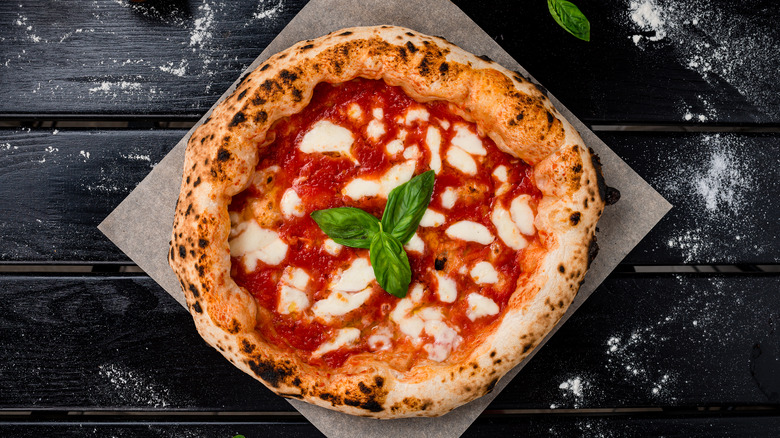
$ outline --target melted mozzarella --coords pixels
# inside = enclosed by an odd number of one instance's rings
[[[383,109],[381,107],[377,107],[372,110],[372,115],[375,119],[379,120],[383,119],[384,115]]]
[[[389,142],[385,145],[385,148],[389,156],[393,156],[404,150],[404,146],[402,140],[396,139]],[[404,153],[404,157],[408,159],[410,157],[406,157],[406,153]]]
[[[442,321],[436,320],[431,321],[426,321],[425,326],[425,332],[429,335],[434,337],[434,343],[425,345],[424,348],[428,353],[430,359],[437,362],[441,362],[448,358],[454,348],[460,340],[457,332]]]
[[[359,121],[362,117],[363,113],[361,108],[357,103],[353,103],[349,106],[347,114],[350,118],[356,121]]]
[[[384,125],[381,121],[377,120],[372,120],[368,125],[366,129],[367,136],[373,140],[377,140],[386,133]]]
[[[293,216],[302,217],[304,213],[301,199],[295,191],[291,188],[288,188],[283,195],[280,204],[280,208],[283,215],[288,218]]]
[[[354,137],[352,133],[349,129],[336,125],[328,121],[321,120],[315,123],[311,128],[304,136],[299,146],[300,150],[305,153],[312,153],[335,152],[342,154],[354,160],[351,154],[351,147],[354,141]]]
[[[449,165],[463,173],[469,175],[475,175],[477,171],[477,165],[473,157],[462,149],[454,146],[448,149],[446,155],[446,160]]]
[[[408,298],[400,300],[393,311],[391,312],[390,317],[398,326],[400,331],[414,340],[418,341],[424,327],[424,321],[419,317],[415,315],[408,315],[414,306],[412,300]]]
[[[312,311],[314,315],[327,321],[336,316],[344,315],[356,309],[365,303],[370,298],[372,291],[371,287],[357,293],[353,293],[338,291],[334,291],[329,294],[327,298],[315,302],[312,307]]]
[[[334,256],[338,255],[343,247],[341,244],[339,244],[331,239],[326,239],[323,244],[323,247],[327,253]]]
[[[507,167],[503,165],[501,165],[496,167],[492,173],[492,176],[496,178],[499,181],[504,183],[508,181],[508,174]]]
[[[305,270],[301,268],[291,267],[289,266],[284,269],[280,282],[287,285],[300,290],[304,290],[306,288],[310,278],[309,274]]]
[[[414,303],[419,302],[422,298],[424,294],[425,290],[421,283],[416,283],[412,288],[411,293],[410,291],[409,296]]]
[[[478,263],[471,269],[470,274],[471,276],[477,284],[493,284],[498,282],[498,274],[494,267],[488,262],[484,261]]]
[[[390,191],[396,187],[410,180],[414,174],[416,163],[414,160],[409,160],[391,168],[377,180],[370,180],[359,178],[354,179],[346,185],[342,191],[343,194],[353,199],[359,199],[363,197],[378,196],[387,197]]]
[[[470,154],[483,156],[487,154],[487,152],[480,138],[470,130],[468,126],[463,124],[457,124],[454,128],[457,134],[451,139],[451,144]]]
[[[392,332],[388,328],[384,327],[375,333],[368,337],[367,342],[369,348],[373,351],[381,351],[388,350],[392,345],[392,338],[391,340]]]
[[[299,312],[309,307],[309,300],[306,293],[298,289],[283,284],[280,288],[278,305],[277,306],[277,311],[281,314],[289,314]]]
[[[405,119],[405,124],[410,126],[413,122],[418,121],[429,121],[429,112],[424,108],[411,108],[406,112]]]
[[[437,279],[437,287],[436,291],[437,295],[442,302],[451,303],[455,301],[457,297],[457,289],[455,281],[441,273],[437,271],[435,275]]]
[[[488,228],[481,224],[471,221],[460,221],[447,228],[446,233],[450,238],[476,242],[485,245],[492,243],[494,239]]]
[[[366,288],[375,278],[374,272],[368,260],[364,258],[358,258],[353,261],[349,268],[343,271],[336,282],[331,288],[333,290],[348,292],[353,292],[360,291]]]
[[[442,137],[440,132],[436,127],[429,126],[426,133],[425,143],[429,150],[431,155],[430,162],[430,168],[437,174],[441,171],[442,163],[440,153]]]
[[[510,213],[513,221],[516,225],[520,232],[526,235],[532,235],[535,233],[534,220],[534,214],[529,204],[530,196],[526,195],[520,195],[513,200],[510,206]]]
[[[507,166],[501,165],[496,167],[492,173],[492,176],[502,183],[496,190],[496,195],[494,196],[499,196],[509,191],[511,187],[508,183],[508,175]]]
[[[499,238],[509,247],[515,250],[519,250],[524,248],[527,246],[527,242],[520,232],[516,225],[512,220],[510,213],[499,205],[496,205],[491,214],[491,220],[497,231]]]
[[[269,265],[278,265],[286,257],[288,246],[281,240],[276,232],[261,228],[253,219],[239,224],[236,228],[237,236],[229,241],[230,251],[231,257],[243,257],[243,262],[248,272],[255,271],[258,259]]]
[[[343,328],[339,329],[334,339],[328,342],[322,344],[312,353],[312,357],[318,357],[329,352],[334,351],[346,346],[354,344],[359,338],[360,334],[360,330],[356,328]]]
[[[445,221],[445,217],[443,214],[439,213],[429,208],[427,208],[418,226],[425,227],[437,227],[442,225]]]
[[[441,203],[443,208],[447,209],[451,209],[455,204],[457,200],[457,191],[451,187],[447,187],[444,191],[441,196]]]
[[[447,120],[441,119],[437,119],[437,121],[441,127],[445,130],[449,129],[450,125],[450,124]]]
[[[349,182],[342,191],[343,194],[353,199],[358,199],[365,197],[377,196],[381,190],[381,185],[380,181],[374,180],[368,180],[360,178],[356,178]]]
[[[424,242],[416,232],[405,246],[403,247],[408,251],[416,252],[421,254],[424,252],[425,246]]]
[[[485,316],[494,315],[498,314],[499,310],[499,306],[491,299],[477,293],[472,293],[467,296],[468,309],[467,307],[467,317],[472,321]]]
[[[407,159],[408,160],[414,159],[418,159],[421,155],[419,149],[416,145],[414,145],[407,147],[403,152],[403,157]]]

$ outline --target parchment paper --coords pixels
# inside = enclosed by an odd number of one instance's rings
[[[417,437],[455,437],[460,436],[507,384],[585,300],[612,270],[670,209],[671,205],[630,168],[565,107],[550,94],[556,107],[580,132],[586,144],[599,154],[608,185],[618,188],[622,195],[620,202],[607,208],[599,224],[598,242],[600,250],[575,300],[557,326],[524,361],[499,381],[492,393],[438,418],[425,418],[390,420],[383,421],[349,416],[294,400],[289,402],[327,436],[364,438]],[[314,38],[344,27],[389,24],[408,27],[427,34],[442,36],[476,55],[486,55],[508,68],[528,73],[486,33],[456,6],[446,0],[312,0],[281,32],[249,67],[250,71],[270,56],[301,40]],[[185,306],[185,300],[178,281],[166,262],[175,206],[179,192],[186,143],[194,129],[210,114],[210,110],[121,204],[99,226],[100,230],[179,302]],[[235,89],[237,81],[217,102],[221,101]]]

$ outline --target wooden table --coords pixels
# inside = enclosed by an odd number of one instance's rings
[[[723,0],[684,2],[669,0],[575,1],[592,21],[592,42],[579,42],[554,24],[543,0],[489,2],[457,1],[458,5],[676,207],[642,242],[471,427],[466,436],[530,436],[777,436],[780,430],[780,236],[780,169],[780,7],[774,0]],[[89,2],[22,0],[0,3],[0,351],[0,436],[277,436],[313,436],[317,431],[285,402],[236,369],[199,339],[188,313],[114,247],[95,227],[136,185],[305,4],[301,0],[159,1],[96,0]]]

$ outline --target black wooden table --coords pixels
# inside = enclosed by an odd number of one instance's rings
[[[528,436],[778,436],[780,432],[780,236],[780,73],[780,7],[775,0],[652,0],[576,1],[592,23],[592,42],[577,41],[554,24],[543,1],[457,2],[459,6],[676,207],[642,242],[471,427],[465,435]],[[55,1],[19,0],[0,2],[0,360],[0,436],[277,436],[311,436],[319,433],[288,404],[239,371],[199,339],[187,311],[139,270],[96,229],[96,225],[122,200],[304,5],[300,0]]]

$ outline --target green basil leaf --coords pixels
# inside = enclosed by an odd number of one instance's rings
[[[547,0],[548,8],[552,16],[557,23],[571,34],[580,39],[586,41],[590,41],[590,23],[577,6],[570,2],[565,0]]]
[[[411,268],[406,254],[400,241],[388,233],[381,231],[375,234],[371,240],[369,252],[371,264],[376,278],[380,286],[387,292],[397,297],[402,298],[406,297],[411,280]]]
[[[431,170],[418,175],[407,182],[393,189],[388,196],[388,200],[381,220],[383,229],[404,244],[408,243],[415,232],[423,215],[430,202],[434,186],[435,173]]]
[[[326,234],[337,243],[350,247],[357,248],[369,248],[371,244],[371,239],[380,229],[380,223],[378,219],[370,214],[360,209],[351,207],[341,207],[315,211],[311,213],[311,217]]]

